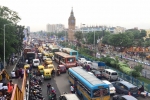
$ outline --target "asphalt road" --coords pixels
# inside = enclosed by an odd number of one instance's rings
[[[52,87],[54,87],[56,91],[57,94],[56,94],[58,98],[62,93],[63,95],[63,92],[70,92],[70,86],[68,80],[68,74],[66,73],[61,74],[60,76],[56,76],[54,77],[50,80],[45,80],[43,85],[42,86],[42,93],[46,100],[48,100],[47,91],[47,84],[50,83]],[[53,63],[55,67],[55,68],[59,65],[57,63],[53,62]]]
[[[45,100],[48,100],[47,89],[47,84],[50,83],[55,89],[57,94],[57,98],[62,94],[64,93],[62,92],[66,92],[70,93],[70,86],[68,80],[68,74],[66,73],[62,74],[60,76],[56,76],[54,77],[50,80],[45,80],[42,86],[42,93],[45,98]],[[139,97],[136,99],[141,100],[150,100],[150,98],[145,98]],[[56,68],[58,64],[54,62],[53,63]]]

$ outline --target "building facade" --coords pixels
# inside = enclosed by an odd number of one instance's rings
[[[74,32],[75,34],[75,28],[76,20],[74,16],[73,7],[70,15],[70,16],[68,20],[68,40],[70,41],[74,41],[75,39]]]
[[[147,36],[146,34],[146,38],[149,38],[150,36],[150,29],[147,29],[146,32]]]
[[[51,32],[56,33],[63,31],[65,28],[63,24],[47,24],[46,29],[47,32]]]
[[[80,28],[80,31],[82,31],[82,33],[87,33],[96,31],[96,32],[105,30],[106,31],[107,31],[113,34],[121,33],[125,32],[126,29],[122,27],[119,26],[115,27],[99,26],[88,26]]]

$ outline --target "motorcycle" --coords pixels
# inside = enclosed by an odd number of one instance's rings
[[[49,96],[49,100],[57,100],[56,95],[55,93],[51,93]]]

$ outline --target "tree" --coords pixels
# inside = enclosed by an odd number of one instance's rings
[[[19,26],[13,23],[17,23],[20,19],[21,18],[17,16],[19,15],[14,11],[13,11],[6,7],[0,6],[0,52],[1,50],[0,55],[0,57],[3,59],[4,52],[3,48],[4,50],[3,45],[4,47],[3,43],[4,39],[3,37],[4,37],[3,31],[4,33],[4,24],[8,24],[10,25],[7,25],[5,28],[5,50],[6,58],[9,57],[10,54],[20,52],[20,51],[22,48],[23,44],[22,44],[24,36],[23,29],[24,31],[24,26]],[[11,22],[13,25],[10,24]]]
[[[9,9],[9,8],[4,6],[0,6],[0,17],[8,20],[9,21],[10,21],[14,23],[20,22],[18,21],[22,19],[18,16],[18,13],[14,11]]]

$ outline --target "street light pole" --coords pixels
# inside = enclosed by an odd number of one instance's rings
[[[96,48],[95,43],[95,29],[94,32],[94,45],[95,57],[96,55],[96,49],[95,46]]]
[[[8,24],[4,24],[4,69],[5,67],[5,26]]]
[[[4,69],[5,67],[5,29],[6,25],[11,25],[13,23],[8,23],[10,24],[4,24]]]

